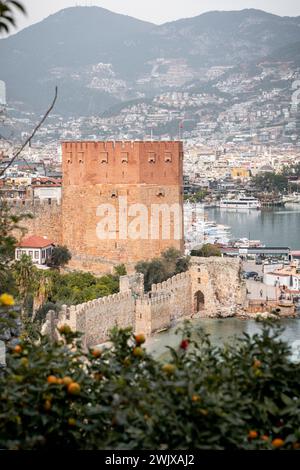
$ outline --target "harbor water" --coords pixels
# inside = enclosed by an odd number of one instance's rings
[[[263,245],[272,246],[288,247],[294,250],[300,250],[300,204],[286,204],[286,207],[278,208],[278,207],[260,210],[241,210],[213,208],[205,209],[206,217],[207,220],[225,226],[230,226],[231,238],[248,238],[252,240],[260,240]],[[251,335],[259,331],[260,327],[258,323],[253,320],[244,320],[236,318],[228,318],[226,319],[196,319],[192,321],[192,329],[196,332],[199,326],[204,327],[205,332],[210,334],[212,343],[217,345],[226,342],[232,342],[234,337],[240,337],[244,332]],[[147,341],[147,349],[157,357],[162,357],[167,354],[167,346],[178,347],[180,336],[175,335],[178,326],[155,335]],[[300,343],[300,319],[285,319],[280,321],[284,328],[283,338],[292,346]]]
[[[245,333],[252,335],[259,332],[261,328],[260,324],[254,320],[247,320],[236,318],[228,318],[224,319],[194,319],[191,323],[193,333],[196,335],[200,326],[210,336],[212,344],[220,346],[225,343],[232,343],[236,338],[240,337]],[[177,349],[181,339],[181,335],[175,333],[181,325],[181,323],[168,330],[158,333],[149,339],[146,344],[147,351],[154,355],[154,357],[162,359],[168,355],[168,346]],[[298,352],[300,345],[300,319],[284,319],[279,322],[285,328],[281,338],[289,343],[293,352]]]
[[[231,233],[233,238],[248,238],[254,240],[259,240],[267,246],[273,246],[288,247],[294,250],[300,250],[300,204],[287,204],[283,208],[278,207],[260,210],[241,210],[213,208],[205,209],[208,219],[214,221],[218,224],[227,225],[231,227]]]

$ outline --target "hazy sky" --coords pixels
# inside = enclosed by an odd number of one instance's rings
[[[206,11],[217,10],[234,10],[246,8],[253,8],[262,9],[279,15],[296,16],[300,15],[300,4],[299,0],[86,0],[22,0],[28,11],[27,18],[19,18],[18,23],[19,29],[36,22],[61,9],[72,6],[81,5],[97,5],[111,10],[117,12],[153,22],[158,24],[180,18],[186,17],[195,16]]]

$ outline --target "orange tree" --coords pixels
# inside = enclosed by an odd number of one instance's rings
[[[112,347],[103,351],[95,350],[84,352],[80,345],[80,338],[67,327],[61,328],[62,340],[52,344],[45,336],[35,343],[22,341],[8,351],[5,368],[0,376],[0,448],[5,449],[49,449],[53,448],[80,449],[298,449],[300,445],[300,399],[300,365],[290,361],[290,349],[280,338],[280,329],[263,324],[261,333],[251,337],[246,335],[232,345],[213,347],[208,337],[200,330],[194,338],[188,326],[183,327],[177,349],[171,349],[167,363],[156,360],[143,348],[144,335],[134,336],[130,330],[114,330],[111,335]]]

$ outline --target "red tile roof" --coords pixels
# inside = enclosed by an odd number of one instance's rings
[[[33,235],[26,238],[21,241],[18,245],[19,247],[28,248],[44,248],[54,244],[55,243],[51,240],[47,239],[43,237]]]

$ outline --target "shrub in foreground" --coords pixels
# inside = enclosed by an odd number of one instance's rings
[[[290,348],[280,338],[280,328],[263,324],[261,334],[251,337],[245,335],[233,344],[220,347],[212,346],[208,337],[201,330],[193,337],[187,324],[182,330],[177,350],[170,348],[169,359],[165,364],[145,352],[143,335],[134,336],[130,330],[113,330],[111,338],[113,345],[111,349],[82,351],[79,338],[66,327],[61,329],[63,341],[53,344],[43,337],[38,344],[21,342],[7,353],[7,368],[0,375],[0,448],[6,449],[171,449],[300,449],[300,365],[290,362]]]

